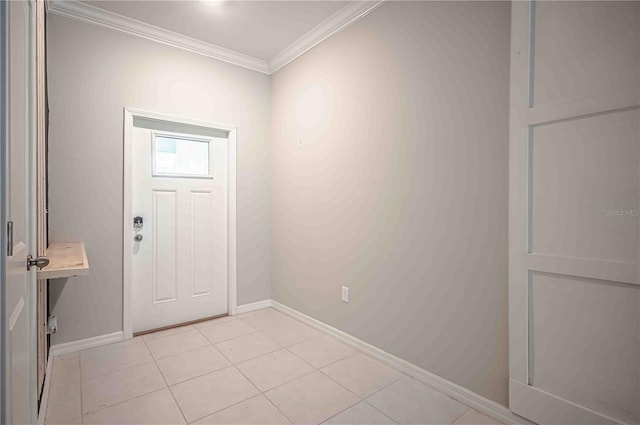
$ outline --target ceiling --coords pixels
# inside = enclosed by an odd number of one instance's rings
[[[168,30],[259,59],[268,60],[289,46],[330,16],[347,5],[349,1],[242,1],[180,0],[166,1],[149,0],[121,1],[88,0],[84,3]]]

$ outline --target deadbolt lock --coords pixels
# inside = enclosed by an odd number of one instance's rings
[[[142,228],[143,226],[143,217],[141,216],[135,216],[133,220],[133,227],[137,229]]]

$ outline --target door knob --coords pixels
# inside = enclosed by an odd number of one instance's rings
[[[141,234],[137,234],[134,236],[134,240],[137,242],[139,242],[143,240],[143,236]]]
[[[35,266],[41,269],[47,266],[50,262],[48,258],[43,256],[38,257],[34,259],[30,254],[27,258],[27,270],[30,270],[32,266]]]

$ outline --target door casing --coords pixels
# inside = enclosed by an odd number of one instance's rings
[[[209,122],[174,116],[131,108],[124,108],[124,167],[123,208],[123,339],[133,338],[132,306],[132,258],[133,240],[131,226],[133,219],[132,155],[134,118],[141,118],[202,127],[228,132],[228,186],[227,190],[228,220],[227,236],[228,240],[228,315],[235,315],[237,311],[237,237],[236,194],[236,151],[237,145],[236,138],[237,130],[234,126]]]

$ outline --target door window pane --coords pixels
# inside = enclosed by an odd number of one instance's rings
[[[190,139],[164,135],[154,135],[154,152],[153,163],[154,175],[181,176],[199,176],[206,177],[211,176],[210,155],[210,140]]]

